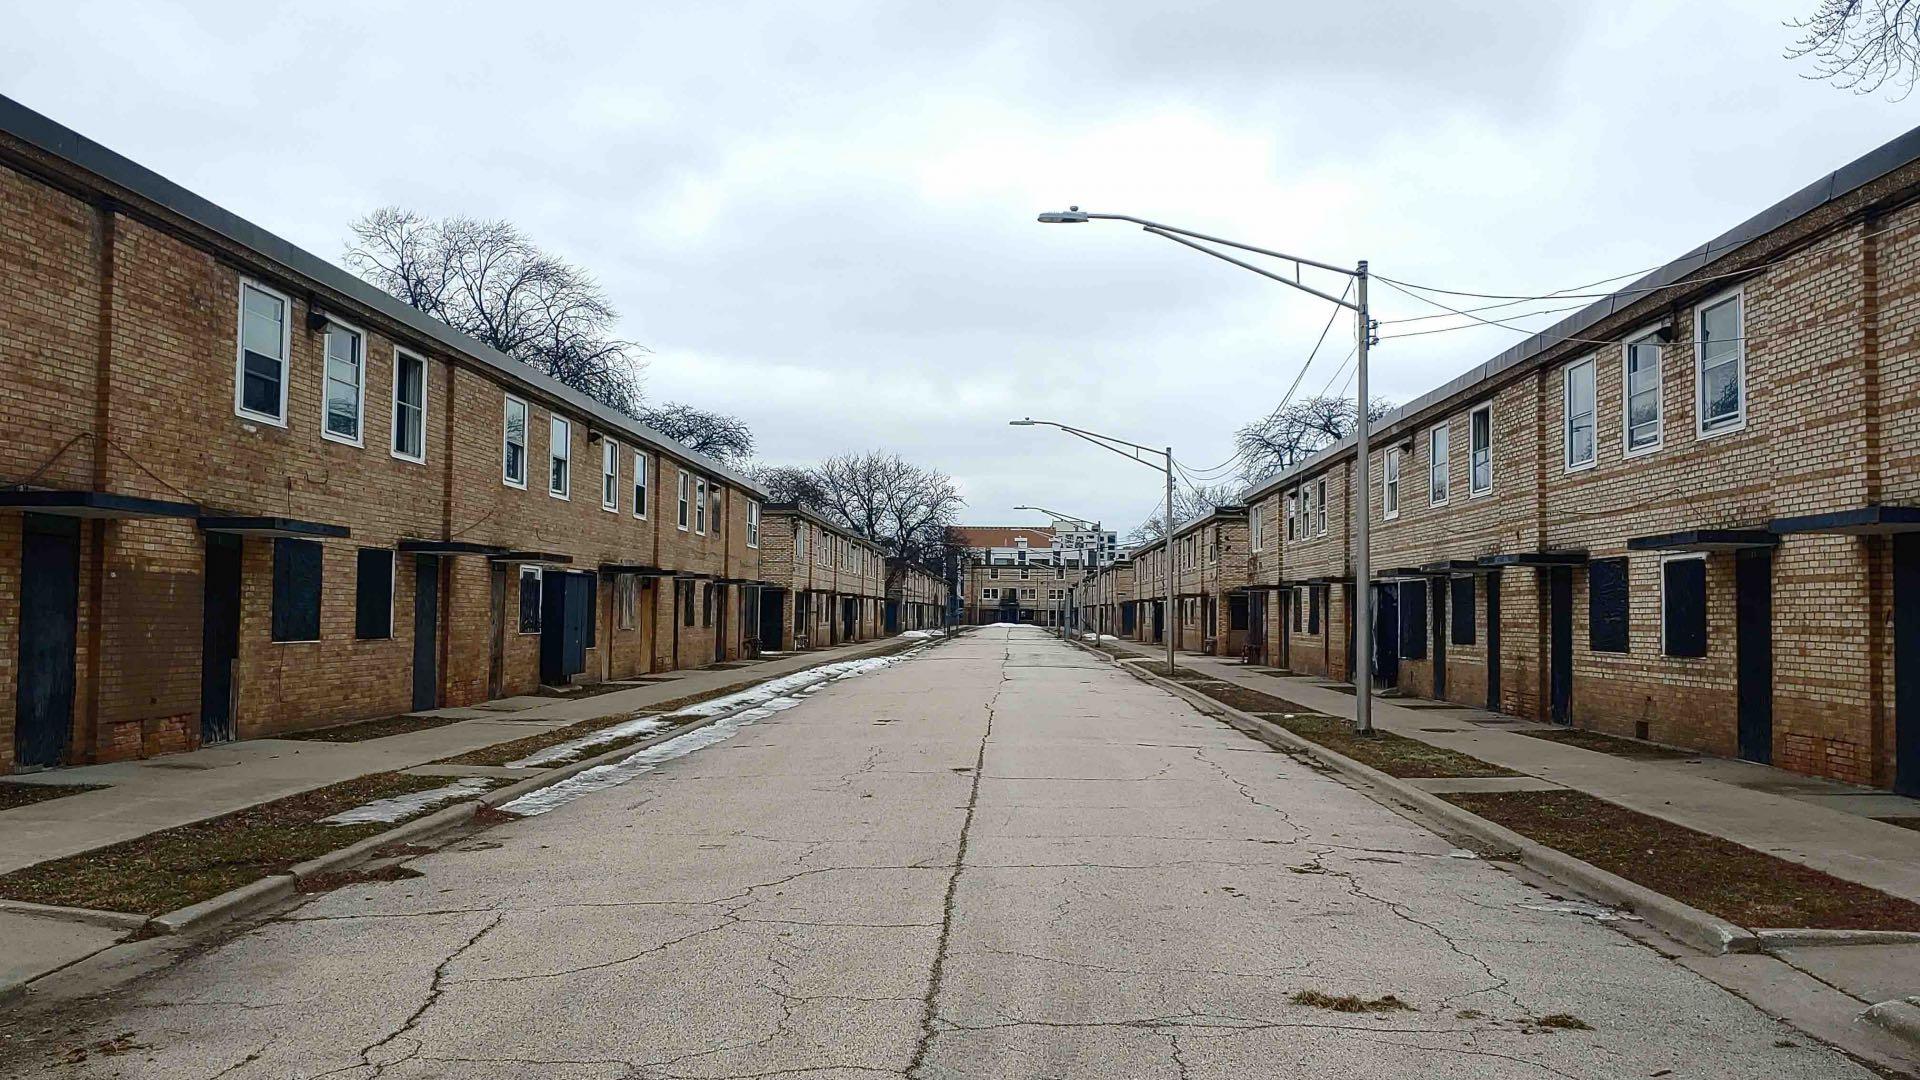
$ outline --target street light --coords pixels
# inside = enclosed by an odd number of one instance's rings
[[[1101,523],[1040,506],[1020,505],[1012,509],[1033,511],[1048,514],[1057,521],[1065,521],[1078,526],[1085,533],[1090,532],[1095,539],[1091,546],[1083,544],[1081,548],[1083,577],[1080,584],[1084,584],[1088,575],[1098,569],[1099,547],[1101,540]],[[1072,595],[1079,590],[1077,586],[1070,586],[1065,591],[1068,598],[1067,612],[1078,627],[1078,609],[1071,601]],[[1063,638],[1065,637],[1063,620]]]
[[[1371,682],[1372,642],[1370,580],[1369,517],[1371,508],[1368,397],[1368,353],[1375,329],[1368,308],[1368,262],[1360,260],[1354,270],[1123,214],[1091,213],[1072,205],[1067,211],[1040,213],[1038,221],[1050,224],[1085,223],[1094,220],[1116,220],[1140,225],[1143,230],[1356,312],[1357,377],[1356,448],[1360,510],[1355,516],[1355,647],[1356,731],[1364,735],[1372,732]],[[1303,266],[1349,277],[1355,286],[1354,302],[1304,284],[1300,279]],[[1294,273],[1289,278],[1208,247],[1208,242],[1293,263]]]
[[[1174,526],[1173,513],[1174,464],[1170,446],[1158,451],[1140,444],[1051,421],[1028,418],[1009,421],[1010,426],[1050,426],[1163,473],[1165,477],[1165,534],[1163,540],[1165,587],[1165,608],[1162,621],[1162,631],[1166,646],[1166,660],[1169,678],[1176,671],[1174,638],[1172,628],[1174,609],[1173,558],[1172,551]],[[1152,463],[1139,455],[1143,453],[1161,455],[1165,466]]]

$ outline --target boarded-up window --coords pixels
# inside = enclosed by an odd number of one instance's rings
[[[322,547],[318,542],[276,537],[274,551],[272,624],[272,640],[280,642],[315,641],[319,639],[320,601],[322,582]]]
[[[525,634],[540,633],[542,622],[543,570],[536,566],[521,566],[519,574],[519,632]]]
[[[360,639],[385,639],[392,637],[392,612],[394,553],[388,548],[362,548],[357,551],[356,604],[356,637]]]
[[[679,599],[682,616],[682,625],[689,627],[694,625],[693,591],[695,583],[689,580],[676,583],[676,595]]]
[[[1474,645],[1476,640],[1475,579],[1470,576],[1459,576],[1451,579],[1451,643],[1458,645]]]
[[[1706,592],[1706,567],[1704,558],[1672,559],[1662,566],[1663,580],[1662,608],[1663,620],[1663,650],[1668,656],[1697,657],[1705,656],[1707,641]]]
[[[1624,653],[1628,651],[1628,612],[1629,608],[1627,560],[1622,558],[1591,561],[1588,566],[1589,642],[1591,651]]]
[[[1307,605],[1306,600],[1308,589],[1296,589],[1292,596],[1291,630],[1295,633],[1302,632],[1303,622],[1303,611]]]
[[[1321,632],[1322,594],[1320,587],[1309,587],[1308,633],[1315,636]]]
[[[1424,659],[1427,654],[1427,588],[1424,581],[1404,581],[1398,590],[1400,623],[1399,652],[1401,657],[1407,659]]]

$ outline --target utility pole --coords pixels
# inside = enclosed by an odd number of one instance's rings
[[[1356,610],[1348,615],[1355,620],[1355,647],[1358,655],[1354,660],[1356,709],[1355,732],[1364,735],[1372,733],[1371,669],[1373,641],[1369,530],[1371,507],[1369,440],[1368,353],[1373,330],[1368,307],[1368,262],[1360,260],[1355,273],[1358,335],[1356,345],[1357,369],[1356,457],[1358,466],[1358,511],[1355,517],[1354,555]]]

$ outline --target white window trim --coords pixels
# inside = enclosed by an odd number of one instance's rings
[[[531,424],[531,409],[526,401],[512,394],[505,394],[502,414],[503,422],[501,446],[502,459],[501,472],[503,483],[507,486],[522,490],[528,489],[528,473],[530,469],[529,436]],[[507,472],[509,459],[510,429],[508,418],[512,406],[518,404],[523,414],[521,453],[522,475],[517,481]]]
[[[235,296],[237,305],[234,398],[235,414],[240,417],[286,429],[291,369],[291,330],[294,319],[293,303],[288,295],[251,278],[241,277]],[[280,300],[283,306],[279,413],[277,417],[249,410],[244,407],[245,355],[245,294],[250,287]]]
[[[551,497],[570,501],[571,483],[573,472],[571,466],[571,437],[572,425],[569,419],[556,413],[549,413],[549,466],[547,471],[549,482],[548,492]],[[556,444],[553,436],[556,427],[565,428],[565,437],[563,441],[566,451],[565,487],[558,489],[553,488],[553,464],[557,459],[554,450]]]
[[[1661,341],[1657,328],[1628,338],[1622,343],[1620,361],[1622,458],[1630,459],[1648,455],[1663,449],[1665,423],[1664,376],[1666,343]],[[1632,347],[1651,341],[1655,347],[1656,362],[1653,368],[1655,399],[1657,404],[1656,437],[1652,443],[1638,448],[1631,447],[1631,396],[1630,367]]]
[[[1660,599],[1659,620],[1657,628],[1661,658],[1684,661],[1702,661],[1707,659],[1711,652],[1711,621],[1708,625],[1708,654],[1697,657],[1676,655],[1667,652],[1666,618],[1667,602],[1665,567],[1672,562],[1695,560],[1705,561],[1707,552],[1685,552],[1663,555],[1659,561]],[[1712,585],[1709,578],[1707,585]]]
[[[1381,482],[1382,488],[1382,500],[1381,504],[1383,521],[1396,520],[1400,515],[1400,483],[1402,448],[1395,446],[1387,449],[1384,456]]]
[[[1468,498],[1473,499],[1487,496],[1493,492],[1495,485],[1494,429],[1491,420],[1492,403],[1488,402],[1470,410],[1468,416],[1469,451],[1468,458],[1469,487]],[[1484,488],[1476,487],[1474,471],[1473,418],[1480,413],[1487,414],[1487,452],[1488,460],[1487,483]]]
[[[1748,392],[1746,334],[1747,315],[1743,287],[1735,287],[1705,300],[1695,306],[1693,314],[1694,392],[1694,409],[1697,439],[1719,438],[1745,429],[1747,422]],[[1704,365],[1702,328],[1706,310],[1729,300],[1736,300],[1738,307],[1736,346],[1736,362],[1739,381],[1738,407],[1733,420],[1709,430],[1706,426]]]
[[[1314,524],[1316,537],[1325,537],[1328,533],[1328,485],[1326,479],[1322,478],[1316,481],[1315,518]]]
[[[365,428],[368,337],[363,329],[328,315],[322,334],[322,345],[320,378],[320,431],[323,439],[360,448],[364,447]],[[359,362],[357,366],[356,411],[356,437],[351,438],[334,433],[327,428],[327,403],[329,376],[327,370],[329,358],[325,342],[326,335],[335,327],[357,336],[359,343]]]
[[[707,535],[708,497],[709,489],[705,477],[695,477],[693,490],[694,498],[694,534],[703,536]]]
[[[615,513],[619,511],[620,493],[620,485],[618,467],[620,456],[620,446],[616,440],[603,436],[602,449],[601,492],[601,506],[604,511]]]
[[[677,509],[677,522],[676,527],[678,531],[688,531],[692,518],[691,496],[692,492],[692,477],[685,469],[678,470],[676,493]]]
[[[524,583],[529,570],[541,584],[541,604],[543,609],[545,592],[544,581],[544,568],[539,565],[522,565],[516,580],[518,588],[524,588]],[[542,630],[527,631],[520,629],[519,611],[521,596],[517,588],[515,606],[513,616],[516,634],[520,636],[538,636]],[[544,612],[540,620],[544,625]]]
[[[1563,472],[1570,473],[1590,470],[1598,464],[1598,355],[1594,354],[1569,364],[1562,369],[1563,379],[1562,412]],[[1591,457],[1582,463],[1573,461],[1573,427],[1572,394],[1574,373],[1583,366],[1591,371],[1593,405],[1592,416],[1594,438]]]
[[[390,456],[400,460],[424,465],[426,458],[429,372],[427,358],[418,352],[395,345],[392,372],[392,415],[389,432]],[[393,447],[398,430],[402,405],[400,395],[401,360],[405,357],[419,361],[421,372],[420,434],[420,454],[416,456],[403,453]]]
[[[759,549],[759,534],[761,518],[761,503],[757,500],[747,500],[747,515],[746,546],[751,549]]]
[[[636,449],[632,457],[633,477],[633,487],[637,490],[645,493],[644,502],[650,507],[652,494],[649,474],[651,467],[650,455]],[[633,516],[638,519],[646,520],[650,510],[642,508],[642,499],[636,498]]]
[[[1428,436],[1429,461],[1427,470],[1429,481],[1429,506],[1445,506],[1450,502],[1451,484],[1451,435],[1449,423],[1443,422],[1429,429]],[[1433,484],[1434,469],[1438,465],[1443,481],[1444,493],[1436,494]],[[1447,452],[1443,457],[1436,452],[1436,436],[1445,435],[1447,439]]]

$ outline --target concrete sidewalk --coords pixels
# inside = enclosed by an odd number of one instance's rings
[[[1920,801],[1707,755],[1671,760],[1628,759],[1521,734],[1528,730],[1564,730],[1491,712],[1418,699],[1375,696],[1373,717],[1378,729],[1452,750],[1816,869],[1911,901],[1920,902],[1920,832],[1874,820],[1878,817],[1920,818]],[[1282,697],[1314,711],[1350,719],[1354,713],[1354,694],[1323,678],[1277,674],[1277,669],[1247,665],[1235,659],[1180,653],[1179,665],[1245,688]],[[1163,660],[1165,650],[1128,641],[1102,642],[1145,659]]]
[[[635,711],[689,695],[716,692],[827,663],[864,656],[895,646],[900,638],[885,638],[870,642],[792,654],[725,668],[692,669],[652,676],[617,691],[560,698],[525,696],[500,699],[479,706],[432,710],[418,715],[459,717],[454,724],[351,744],[268,738],[228,743],[188,753],[6,777],[6,782],[55,785],[107,785],[103,788],[0,812],[0,874],[365,775],[408,768],[589,719]]]

